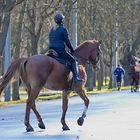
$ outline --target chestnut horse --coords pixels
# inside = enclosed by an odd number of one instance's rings
[[[78,84],[73,82],[72,78],[72,74],[70,70],[64,65],[55,60],[55,59],[45,55],[35,55],[28,58],[20,58],[12,62],[8,69],[6,73],[3,77],[1,81],[0,88],[0,94],[12,78],[13,76],[18,74],[23,83],[28,94],[28,97],[26,105],[25,120],[25,124],[27,132],[32,131],[34,130],[30,124],[29,120],[30,116],[30,110],[32,109],[36,116],[38,121],[38,125],[41,129],[45,129],[45,126],[42,119],[40,114],[39,113],[36,108],[35,101],[36,97],[37,98],[40,91],[43,87],[48,88],[54,90],[59,90],[63,91],[62,96],[62,110],[63,108],[61,120],[63,130],[69,130],[69,128],[67,124],[66,123],[65,118],[68,106],[68,100],[69,94],[72,90],[76,92],[83,100],[85,105],[83,112],[81,116],[77,121],[79,125],[82,125],[86,116],[87,108],[88,110],[89,100],[85,92],[84,88],[87,78],[87,76],[85,70],[85,65],[88,61],[92,63],[94,67],[95,66],[96,66],[99,60],[100,52],[100,47],[101,41],[93,40],[88,40],[80,44],[75,50],[74,56],[77,58],[79,70],[79,76],[80,76],[86,81],[83,83]]]
[[[131,92],[135,91],[135,93],[138,89],[139,91],[139,84],[140,74],[139,76],[140,72],[140,59],[134,56],[131,56],[131,63],[130,61],[131,64],[129,68],[129,72],[128,73],[131,79]]]

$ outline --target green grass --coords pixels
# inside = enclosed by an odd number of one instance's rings
[[[48,95],[40,95],[37,99],[37,101],[51,100],[61,98],[62,96],[62,94],[60,93],[54,93],[56,94]],[[107,93],[112,91],[116,91],[118,89],[116,88],[109,89],[107,88],[102,88],[101,90],[97,90],[95,89],[92,91],[87,91],[86,94],[94,94]],[[3,101],[0,102],[0,106],[3,105],[9,105],[21,103],[25,103],[27,99],[28,98],[21,98],[20,100],[14,101],[5,102]],[[70,95],[70,97],[77,96],[77,93],[71,92]],[[130,86],[126,86],[128,87],[123,87],[120,89],[125,90],[131,89],[130,88]],[[20,94],[26,94],[26,91],[22,90],[21,89]]]

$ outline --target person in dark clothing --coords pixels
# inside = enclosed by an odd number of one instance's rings
[[[114,74],[116,77],[116,78],[118,89],[119,90],[121,86],[123,75],[124,77],[125,72],[123,68],[118,64],[118,67],[115,69]]]
[[[70,54],[66,49],[66,45],[68,47],[71,52],[72,53],[74,53],[74,50],[69,39],[69,35],[67,30],[65,26],[63,24],[64,15],[60,13],[57,13],[54,18],[55,24],[56,22],[56,27],[54,27],[50,30],[49,37],[49,49],[53,49],[54,50],[58,53],[60,57],[65,59],[69,61],[71,64],[71,70],[73,74],[73,78],[75,82],[79,83],[84,82],[84,80],[78,77],[78,70],[77,63],[75,59],[72,54]]]

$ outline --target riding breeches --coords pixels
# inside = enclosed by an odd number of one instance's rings
[[[71,70],[73,74],[73,79],[76,83],[80,83],[84,82],[84,80],[78,77],[78,68],[75,58],[69,53],[64,49],[56,49],[55,47],[54,51],[55,50],[61,58],[68,60],[71,64]],[[54,48],[50,48],[52,49]]]
[[[56,49],[52,48],[59,54],[60,57],[66,59],[67,60],[71,63],[76,63],[76,61],[74,57],[68,52],[64,49],[60,49],[54,48]]]

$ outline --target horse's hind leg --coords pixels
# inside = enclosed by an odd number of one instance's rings
[[[34,102],[32,108],[32,109],[36,116],[39,123],[38,124],[39,128],[44,129],[45,129],[45,126],[42,120],[41,116],[37,110],[36,108],[35,101]]]
[[[135,84],[135,80],[133,79],[132,78],[131,87],[131,92],[134,92],[135,88],[134,89]]]
[[[28,94],[29,94],[26,105],[25,120],[24,124],[25,122],[27,132],[34,131],[34,130],[30,124],[29,120],[30,116],[30,112],[31,108],[34,108],[35,99],[36,99],[40,91],[40,87],[39,89],[37,88],[33,88],[35,89],[28,90]]]
[[[84,121],[85,116],[86,118],[86,113],[88,109],[89,101],[88,97],[86,96],[85,91],[83,88],[81,91],[77,92],[80,97],[84,100],[85,107],[81,116],[77,121],[78,125],[82,126]]]
[[[137,78],[136,83],[136,91],[140,90],[139,89],[139,78]]]
[[[63,130],[70,130],[65,121],[65,118],[68,107],[68,103],[69,93],[71,92],[67,91],[63,91],[62,98],[62,110],[63,110],[61,119],[62,127]]]

